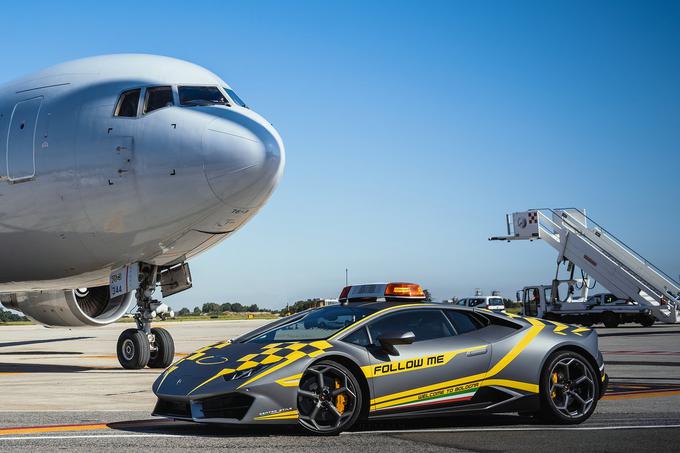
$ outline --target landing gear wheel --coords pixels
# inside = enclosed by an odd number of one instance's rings
[[[586,359],[579,354],[569,351],[554,353],[548,360],[541,376],[540,393],[541,406],[539,414],[541,420],[552,423],[569,424],[578,424],[589,418],[595,409],[599,396],[599,388],[594,369]]]
[[[360,386],[354,375],[346,368],[338,363],[331,361],[323,361],[309,367],[301,377],[297,399],[300,425],[310,433],[322,435],[336,435],[352,426],[360,415],[362,404],[362,394]]]
[[[602,316],[602,321],[605,327],[610,328],[614,328],[618,327],[619,323],[619,316],[613,313],[609,312],[605,312]]]
[[[162,328],[151,328],[151,333],[155,338],[154,344],[156,349],[150,352],[150,358],[148,362],[148,368],[167,368],[173,362],[175,349],[172,337],[168,331]]]
[[[119,337],[117,344],[117,354],[120,364],[126,369],[142,369],[148,364],[150,357],[150,347],[148,337],[142,331],[135,329],[126,329]]]
[[[152,296],[158,283],[158,266],[140,263],[138,278],[139,285],[135,293],[137,304],[137,310],[134,316],[137,328],[124,331],[119,338],[117,348],[117,353],[120,364],[127,369],[141,369],[148,365],[153,368],[165,368],[170,365],[174,357],[174,344],[169,333],[163,329],[151,329],[151,322],[157,315],[157,310],[162,303],[153,299]]]

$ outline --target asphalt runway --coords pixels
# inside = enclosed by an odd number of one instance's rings
[[[595,451],[677,451],[680,444],[680,326],[658,325],[648,328],[633,326],[598,330],[610,381],[610,391],[600,402],[594,415],[584,424],[573,427],[539,425],[531,419],[512,414],[457,417],[360,424],[351,432],[334,437],[321,438],[304,435],[294,428],[242,428],[205,426],[150,417],[155,400],[149,388],[159,371],[153,370],[127,371],[118,368],[114,350],[117,336],[127,325],[115,324],[102,328],[65,330],[28,326],[3,326],[0,331],[0,451],[30,450],[107,451],[176,451],[195,450],[208,451],[229,449],[253,451],[419,451]],[[209,343],[232,337],[258,326],[262,320],[165,323],[175,338],[179,357]]]

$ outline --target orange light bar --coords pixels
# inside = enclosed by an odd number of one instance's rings
[[[419,284],[409,283],[400,283],[390,283],[386,286],[385,293],[385,297],[402,297],[421,298],[425,298],[424,293],[422,288]]]

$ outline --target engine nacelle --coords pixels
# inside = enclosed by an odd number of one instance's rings
[[[120,319],[127,311],[133,296],[133,292],[110,299],[108,286],[72,290],[28,292],[2,296],[0,300],[5,307],[22,312],[25,316],[38,323],[48,326],[74,327],[107,325]]]

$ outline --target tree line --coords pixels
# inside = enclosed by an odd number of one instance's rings
[[[291,304],[286,306],[281,312],[283,314],[291,314],[300,312],[312,308],[320,306],[324,299],[315,299],[299,300]]]
[[[244,305],[237,302],[235,303],[225,303],[221,304],[215,303],[205,303],[200,307],[196,307],[192,310],[186,307],[179,310],[177,315],[182,316],[218,315],[225,312],[236,313],[272,312],[275,310],[265,308],[261,308],[256,304]]]
[[[177,312],[178,316],[197,316],[208,315],[212,316],[219,315],[223,313],[246,313],[265,312],[275,314],[287,315],[300,312],[312,308],[321,306],[324,299],[315,299],[299,300],[291,304],[287,304],[285,308],[278,310],[260,307],[256,304],[249,305],[245,305],[238,303],[225,303],[221,304],[215,303],[204,303],[201,307],[197,306],[192,310],[186,307],[181,309]]]

